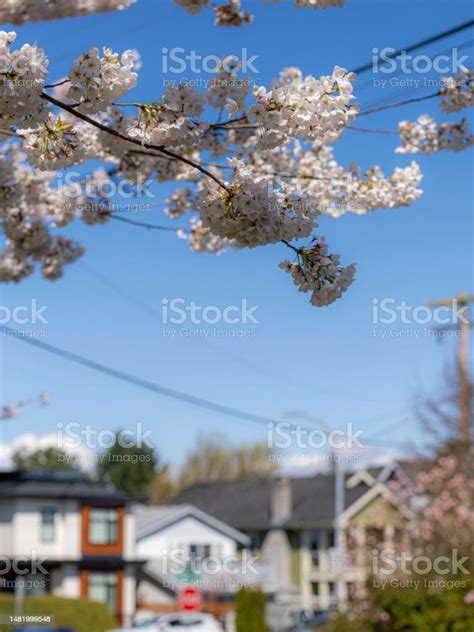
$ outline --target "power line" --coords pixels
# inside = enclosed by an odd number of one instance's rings
[[[236,354],[225,350],[214,344],[207,338],[198,337],[193,340],[198,340],[206,344],[206,347],[218,355],[227,359],[234,363],[256,372],[266,377],[287,385],[290,384],[306,391],[310,388],[315,391],[314,386],[307,386],[300,381],[295,379],[290,375],[283,375],[277,372],[270,370]],[[137,298],[121,287],[102,273],[94,269],[83,261],[78,264],[86,270],[106,287],[112,290],[127,302],[133,305],[148,316],[155,320],[159,320],[160,316],[157,310],[140,299]],[[332,397],[340,397],[340,393],[322,388],[318,387],[316,390],[320,393]],[[349,393],[345,393],[345,398],[367,402],[366,398]]]
[[[156,383],[102,364],[78,354],[76,354],[34,338],[18,337],[16,329],[0,324],[0,329],[7,338],[12,338],[38,348],[49,353],[130,384],[157,394],[208,410],[268,427],[271,418],[241,410],[234,407],[226,406],[188,393],[165,387]],[[364,439],[365,443],[376,446],[397,447],[404,449],[413,449],[413,444],[394,442],[387,443],[369,439]],[[323,429],[298,424],[298,428],[308,431]],[[295,427],[294,423],[289,426]]]
[[[80,265],[99,280],[102,284],[118,294],[122,298],[155,320],[159,318],[159,313],[151,306],[130,294],[103,274],[82,261]],[[277,378],[278,376],[269,371],[231,353],[222,350],[206,341],[210,349],[247,368],[250,368],[268,377]],[[369,417],[369,421],[384,419],[399,415],[408,411],[406,406],[404,408],[399,407],[373,417]],[[374,434],[376,438],[385,429],[383,429]],[[288,378],[283,377],[281,381],[287,382]],[[392,428],[393,424],[390,424],[387,430]],[[381,442],[377,440],[373,443],[377,444]],[[409,418],[405,417],[402,422]],[[365,424],[368,420],[364,419]]]
[[[411,52],[442,39],[471,27],[474,25],[474,21],[472,19],[468,21],[437,34],[424,39],[411,45],[396,50],[392,53],[385,56],[388,59],[394,59],[403,52]],[[355,68],[352,72],[359,74],[373,68],[374,59],[368,63]],[[380,55],[375,59],[380,62]]]
[[[229,416],[240,418],[252,422],[266,425],[271,419],[255,414],[246,412],[239,409],[223,405],[183,392],[168,388],[150,381],[113,368],[68,351],[33,338],[18,337],[15,329],[1,324],[1,329],[7,337],[14,338],[47,352],[128,383],[161,395]]]
[[[360,91],[369,87],[373,87],[373,77],[357,84],[357,93],[361,92]],[[448,47],[434,53],[427,57],[432,61],[438,56],[446,54],[452,50],[452,47]],[[470,47],[474,43],[474,39],[470,39],[456,46],[456,50],[462,50],[465,48]],[[397,77],[404,73],[402,69],[401,69],[394,73],[390,73],[391,78],[393,77]]]

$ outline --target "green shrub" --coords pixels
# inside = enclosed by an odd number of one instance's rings
[[[54,627],[69,627],[78,632],[102,632],[118,627],[118,623],[106,605],[82,599],[69,599],[49,595],[45,596],[25,598],[22,615],[54,615]],[[14,597],[10,595],[0,595],[0,614],[7,615],[12,615],[15,611]],[[2,632],[9,632],[13,630],[13,626],[1,625]]]
[[[239,592],[236,599],[236,628],[237,632],[268,632],[268,627],[265,621],[265,594],[260,590],[250,590],[243,587]]]
[[[387,587],[383,589],[371,589],[369,598],[370,606],[364,619],[354,621],[347,617],[340,616],[326,627],[326,632],[472,632],[474,628],[474,608],[472,604],[466,604],[465,597],[467,592],[466,588],[438,589],[427,588],[423,583],[417,588]]]

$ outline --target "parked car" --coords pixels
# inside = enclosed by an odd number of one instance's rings
[[[159,622],[158,628],[159,632],[223,632],[223,627],[212,615],[203,613],[179,613],[177,614],[165,615]]]
[[[76,632],[72,628],[56,627],[48,627],[42,626],[40,627],[15,627],[13,632]]]
[[[133,628],[108,631],[111,632],[137,632],[141,631],[146,632],[224,632],[223,627],[212,615],[204,613],[189,613],[184,612],[178,613],[159,615],[145,619],[136,624]]]
[[[288,632],[314,632],[329,622],[329,611],[317,610],[302,610],[296,613],[295,612],[294,623]]]

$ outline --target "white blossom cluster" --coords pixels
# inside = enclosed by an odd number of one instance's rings
[[[65,123],[59,115],[56,119],[51,114],[46,121],[35,128],[28,128],[19,132],[24,138],[23,148],[30,163],[42,170],[49,171],[56,169],[65,168],[81,162],[85,159],[85,152],[79,141],[76,129],[69,123]]]
[[[325,9],[331,6],[343,6],[346,0],[294,0],[294,5],[299,8],[314,8],[312,9],[320,8]],[[269,2],[278,3],[282,0],[262,0],[262,2]]]
[[[200,12],[204,8],[208,8],[212,6],[216,15],[215,24],[218,26],[239,26],[253,21],[253,17],[248,10],[242,7],[241,0],[224,0],[223,4],[214,5],[210,0],[173,0],[176,4],[186,9],[188,13],[194,15]],[[343,6],[346,0],[294,0],[294,6],[298,8],[308,8],[315,9],[320,8],[325,9],[332,6]],[[264,3],[272,2],[276,4],[282,0],[260,0]]]
[[[414,153],[431,154],[446,149],[457,151],[463,150],[470,146],[474,143],[474,135],[469,132],[467,120],[463,119],[458,123],[451,122],[438,124],[433,118],[428,115],[421,115],[415,122],[401,121],[399,125],[401,145],[395,151],[398,153]]]
[[[364,215],[371,211],[382,208],[395,208],[412,204],[421,196],[422,190],[418,188],[422,178],[421,171],[418,164],[414,161],[408,166],[403,168],[399,167],[395,168],[390,178],[386,178],[380,167],[374,166],[366,170],[363,177],[358,170],[348,171],[343,179],[335,184],[331,201],[320,209],[322,213],[336,218],[349,212],[358,215]]]
[[[131,121],[127,131],[128,136],[147,142],[166,146],[170,148],[187,150],[191,147],[197,146],[204,131],[208,126],[203,123],[197,123],[194,119],[199,118],[204,109],[207,96],[199,92],[192,86],[179,85],[168,87],[160,102],[146,105],[140,107],[140,113],[138,118]]]
[[[445,85],[441,91],[442,98],[440,106],[443,111],[450,112],[456,112],[460,110],[474,105],[474,72],[463,66],[460,73],[456,76],[443,79]]]
[[[235,247],[232,243],[213,234],[209,229],[204,227],[201,220],[194,216],[191,220],[189,232],[178,228],[177,234],[178,238],[187,240],[189,249],[194,252],[199,253],[204,253],[221,254],[225,249],[231,245]]]
[[[199,13],[202,8],[205,8],[210,6],[209,0],[174,0],[177,5],[185,8],[187,12],[193,15]]]
[[[167,216],[173,219],[177,219],[194,208],[195,202],[195,198],[192,190],[188,187],[184,187],[176,190],[170,197],[165,200],[165,204],[164,211]]]
[[[364,172],[353,162],[349,170],[339,165],[334,158],[333,148],[329,146],[319,146],[303,151],[298,143],[293,147],[287,146],[271,152],[252,153],[251,157],[256,172],[271,174],[277,174],[276,179],[284,182],[300,196],[305,198],[307,204],[316,209],[323,215],[338,217],[347,213],[362,215],[380,208],[394,208],[410,205],[421,196],[422,190],[418,188],[421,182],[421,171],[415,161],[405,168],[396,168],[390,177],[385,176],[379,166],[374,166]]]
[[[66,96],[79,104],[79,111],[89,114],[94,114],[105,109],[135,86],[137,81],[137,74],[132,70],[137,60],[135,51],[127,50],[121,56],[104,46],[102,58],[97,48],[93,48],[78,58],[68,76],[71,85]]]
[[[223,58],[221,62],[221,70],[212,79],[209,83],[207,101],[210,106],[216,109],[226,108],[229,113],[233,116],[245,110],[246,102],[249,90],[250,83],[247,77],[242,78],[238,76],[239,65],[234,64],[227,58]]]
[[[96,48],[78,58],[67,78],[55,85],[54,97],[69,108],[51,107],[43,96],[47,62],[41,49],[38,54],[44,61],[38,74],[39,85],[24,92],[15,108],[9,99],[0,102],[1,134],[16,134],[16,140],[0,143],[0,220],[5,236],[5,250],[0,256],[0,281],[19,281],[39,267],[46,278],[60,277],[64,266],[80,257],[84,248],[57,232],[77,218],[92,226],[107,223],[115,209],[107,193],[120,178],[134,186],[152,181],[177,183],[177,189],[165,200],[164,211],[170,220],[187,219],[189,228],[174,229],[193,251],[219,253],[228,248],[256,247],[281,242],[298,253],[297,263],[283,265],[303,292],[312,292],[311,302],[317,306],[331,303],[345,291],[354,278],[354,266],[340,267],[338,255],[330,255],[322,237],[307,248],[298,248],[290,242],[311,236],[321,216],[337,217],[349,212],[361,215],[379,208],[395,208],[413,203],[420,195],[421,171],[415,162],[386,176],[378,165],[364,171],[355,164],[345,169],[335,159],[332,145],[357,115],[357,107],[352,104],[352,74],[337,66],[330,77],[304,77],[298,69],[286,69],[268,88],[255,88],[253,105],[249,101],[249,83],[241,80],[239,64],[223,58],[221,72],[202,92],[191,85],[170,85],[159,99],[147,104],[116,103],[136,82],[136,55],[130,50],[120,56],[105,47],[102,57]],[[92,160],[101,166],[71,185],[66,177],[71,167]],[[0,42],[9,57],[4,72],[12,77],[11,46],[16,34],[0,33]],[[416,141],[417,128],[410,128],[405,142],[425,154],[424,141]],[[445,128],[449,142],[459,142],[468,128]],[[224,107],[230,118],[223,123]]]
[[[311,304],[318,307],[329,305],[342,296],[342,295],[353,282],[356,269],[354,264],[340,268],[340,256],[335,254],[329,254],[327,244],[320,238],[316,243],[309,248],[298,249],[298,262],[291,263],[286,260],[281,263],[280,267],[291,274],[294,282],[301,292],[311,292]]]
[[[246,10],[242,10],[240,0],[229,0],[226,4],[216,6],[214,9],[215,15],[216,13],[215,25],[220,26],[240,26],[245,23],[249,23],[253,20],[253,16]]]
[[[20,150],[16,144],[4,144],[0,156],[0,173],[2,205],[0,212],[0,221],[5,237],[5,249],[0,255],[0,282],[19,281],[33,272],[36,264],[39,264],[44,277],[53,280],[61,276],[65,265],[74,262],[83,254],[84,250],[82,246],[63,236],[54,234],[55,229],[68,224],[78,216],[88,223],[97,210],[90,206],[97,203],[95,197],[93,201],[84,194],[79,184],[74,184],[58,186],[54,181],[59,172],[33,169],[25,159],[27,155]],[[94,174],[93,178],[98,178],[99,174]]]
[[[48,63],[43,50],[34,45],[25,44],[19,49],[12,51],[11,46],[16,38],[16,33],[0,31],[0,124],[6,128],[12,125],[27,126],[32,122],[45,120],[47,113],[43,106],[41,95],[45,83],[44,79],[47,75]]]
[[[22,24],[27,21],[34,21],[47,20],[85,15],[94,13],[107,12],[124,9],[130,6],[136,0],[24,0],[2,0],[0,7],[0,23]]]
[[[283,184],[276,188],[273,179],[256,173],[249,165],[237,159],[229,159],[229,163],[233,170],[232,182],[228,184],[226,190],[218,186],[205,185],[200,191],[201,195],[196,205],[200,212],[203,226],[210,229],[213,234],[226,239],[235,241],[240,247],[253,247],[308,236],[316,224],[317,212],[304,198],[298,197]]]
[[[336,66],[331,76],[321,76],[318,80],[311,76],[304,77],[299,69],[289,68],[282,72],[278,80],[273,81],[269,92],[263,87],[258,87],[253,91],[257,104],[252,107],[252,113],[261,129],[260,147],[267,149],[274,148],[292,139],[300,138],[312,143],[326,144],[334,142],[340,137],[346,126],[352,122],[357,114],[357,108],[349,104],[354,98],[352,94],[352,81],[356,75]]]

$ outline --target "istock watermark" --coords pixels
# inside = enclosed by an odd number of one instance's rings
[[[169,549],[163,548],[160,553],[159,560],[160,572],[164,575],[179,575],[189,574],[193,576],[212,575],[259,575],[259,571],[256,565],[258,559],[246,550],[243,550],[241,556],[235,555],[218,556],[216,555],[200,555],[197,553],[191,553],[187,548],[179,548]]]
[[[425,324],[432,323],[442,325],[450,324],[469,323],[468,310],[466,304],[459,304],[457,300],[453,299],[449,304],[435,307],[426,305],[413,306],[405,301],[398,301],[391,297],[380,299],[376,298],[372,299],[372,322],[375,324],[392,324],[396,322],[400,322],[404,324]]]
[[[0,575],[14,574],[16,576],[33,575],[38,574],[45,575],[49,573],[43,564],[47,561],[47,556],[39,556],[37,549],[31,549],[31,557],[25,556],[17,556],[13,558],[0,555]]]
[[[372,324],[377,325],[403,325],[408,327],[396,327],[388,328],[384,327],[374,328],[374,336],[381,338],[391,337],[396,338],[446,337],[451,336],[456,337],[461,335],[461,325],[470,323],[468,308],[465,303],[459,303],[455,298],[443,305],[420,305],[414,306],[403,300],[401,301],[391,297],[381,299],[377,298],[372,299]]]
[[[153,432],[152,430],[145,430],[141,422],[137,422],[133,429],[122,430],[117,433],[111,430],[98,430],[90,425],[84,425],[77,422],[72,422],[65,424],[61,422],[57,424],[57,431],[56,436],[58,448],[68,449],[87,448],[92,450],[99,449],[107,450],[117,444],[121,447],[126,448],[133,446],[138,448],[147,447],[151,449],[155,449],[155,444],[150,438]]]
[[[169,49],[165,47],[162,50],[162,73],[183,74],[190,71],[193,75],[206,74],[217,74],[223,71],[231,74],[238,68],[243,74],[259,74],[259,71],[255,64],[259,56],[249,54],[248,48],[242,48],[239,55],[229,55],[223,58],[217,55],[211,54],[203,55],[194,50],[190,50],[180,47],[176,47]]]
[[[385,47],[381,49],[377,48],[372,48],[372,68],[374,73],[393,74],[393,73],[418,74],[426,74],[434,71],[439,74],[447,73],[452,74],[458,74],[462,66],[466,66],[470,55],[460,55],[459,48],[452,48],[449,54],[441,54],[430,57],[430,56],[423,54],[412,55],[405,50],[401,50],[398,54],[396,49],[391,47]]]
[[[310,430],[306,427],[299,424],[292,424],[288,422],[281,422],[277,423],[269,422],[267,425],[267,446],[269,450],[278,449],[286,449],[295,447],[302,450],[327,448],[328,447],[335,450],[340,449],[362,449],[366,447],[358,438],[364,433],[361,429],[354,433],[353,425],[350,421],[343,430],[338,429],[330,431],[321,430],[321,429]]]
[[[163,324],[181,324],[188,322],[199,325],[203,324],[214,325],[219,323],[234,324],[259,324],[258,319],[254,315],[259,306],[249,305],[247,298],[242,298],[239,305],[230,305],[223,307],[219,307],[215,305],[208,305],[204,306],[194,301],[188,301],[183,298],[172,298],[174,299],[163,298],[161,302],[162,304],[162,320]]]
[[[221,307],[216,305],[203,305],[193,300],[189,301],[183,298],[163,298],[161,314],[164,327],[161,332],[163,337],[168,339],[183,338],[214,338],[237,339],[254,338],[259,321],[255,314],[259,306],[250,304],[246,298],[242,298],[239,304],[234,304]],[[171,327],[170,325],[186,325],[192,326]]]
[[[429,588],[441,588],[445,589],[464,588],[471,582],[470,571],[466,566],[470,561],[468,556],[460,556],[457,549],[453,549],[450,555],[441,555],[431,558],[425,555],[415,555],[408,551],[398,551],[393,548],[387,548],[380,550],[372,549],[372,560],[373,586],[382,589],[389,587],[416,589],[420,587]]]
[[[16,324],[49,324],[45,314],[48,306],[39,306],[36,298],[32,298],[29,305],[18,305],[14,307],[9,307],[4,305],[0,305],[0,324],[6,324],[12,322]]]

